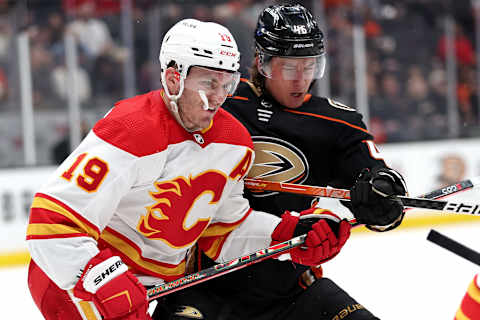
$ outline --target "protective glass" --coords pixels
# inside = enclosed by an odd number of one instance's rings
[[[185,80],[184,85],[186,90],[201,91],[207,96],[214,95],[227,97],[228,95],[232,95],[236,89],[240,79],[240,73],[207,68],[205,67],[194,66],[191,67]]]
[[[265,77],[276,80],[310,80],[322,78],[325,70],[326,60],[325,55],[314,57],[281,57],[273,56],[263,53],[260,57],[258,67],[259,72]]]

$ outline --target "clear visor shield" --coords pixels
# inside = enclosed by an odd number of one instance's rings
[[[204,67],[192,66],[184,82],[184,89],[199,92],[208,97],[214,96],[223,100],[225,100],[228,95],[232,95],[236,89],[240,79],[240,72],[232,72],[212,69]]]
[[[325,55],[313,57],[279,57],[266,54],[262,54],[259,59],[258,64],[258,69],[261,74],[266,77],[275,80],[309,80],[320,79],[323,75],[325,70],[326,60]]]

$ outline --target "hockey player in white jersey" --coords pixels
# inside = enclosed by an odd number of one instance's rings
[[[160,54],[162,89],[117,102],[106,116],[97,123],[81,143],[57,169],[35,196],[32,203],[26,241],[32,258],[29,268],[28,283],[33,299],[46,319],[151,319],[145,287],[180,278],[185,275],[187,251],[195,244],[212,259],[219,263],[268,246],[273,242],[287,240],[297,234],[308,232],[305,247],[292,250],[291,259],[299,264],[316,265],[337,255],[349,236],[350,226],[347,221],[339,219],[334,223],[323,218],[302,219],[313,215],[312,210],[298,214],[287,212],[281,218],[251,209],[243,194],[243,179],[252,165],[254,156],[252,140],[246,129],[229,114],[220,108],[228,94],[233,93],[239,80],[239,53],[234,39],[227,29],[218,24],[186,19],[175,24],[164,37]]]

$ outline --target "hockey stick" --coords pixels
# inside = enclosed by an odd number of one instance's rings
[[[303,235],[270,247],[260,250],[248,255],[208,268],[173,281],[155,286],[147,290],[148,299],[151,301],[162,296],[203,282],[240,269],[264,260],[280,253],[288,251],[304,243],[306,235]],[[304,188],[325,189],[331,190],[329,188],[325,188],[305,186],[292,184],[276,183],[266,181],[251,179],[246,179],[245,184],[248,188],[252,188],[258,190],[288,192],[279,185],[291,186],[291,190],[304,190]],[[428,199],[433,198],[437,199],[455,193],[472,188],[479,183],[478,178],[477,181],[467,180],[436,190],[422,196]],[[264,185],[275,186],[274,190],[259,187],[258,182]],[[340,191],[349,196],[349,190],[335,189]],[[319,196],[310,194],[306,192],[295,193],[310,196]],[[355,219],[348,222],[354,225],[356,224]],[[333,194],[326,191],[323,196]],[[345,199],[344,197],[337,196],[334,198]]]
[[[473,263],[480,266],[480,253],[471,249],[456,241],[440,233],[435,230],[431,229],[426,239],[453,253]]]
[[[281,243],[259,250],[255,252],[229,261],[225,263],[218,264],[211,267],[167,283],[157,285],[147,290],[147,294],[149,301],[153,300],[162,296],[203,282],[212,279],[230,272],[238,270],[284,252],[301,245],[305,242],[306,235],[302,235]]]
[[[461,202],[457,202],[438,200],[434,200],[433,198],[440,198],[472,187],[478,184],[478,178],[461,181],[461,182],[436,190],[424,195],[424,198],[413,198],[402,196],[396,196],[402,203],[405,207],[416,208],[421,208],[433,210],[442,211],[465,215],[480,215],[480,204],[476,204]],[[345,200],[350,200],[350,191],[345,189],[330,188],[305,185],[301,185],[289,183],[284,183],[247,178],[244,185],[251,190],[270,191],[284,192],[308,196],[333,198]],[[432,199],[426,197],[432,197]]]

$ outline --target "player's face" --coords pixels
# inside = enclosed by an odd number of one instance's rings
[[[184,91],[178,101],[179,113],[181,119],[188,130],[201,130],[207,128],[210,124],[214,116],[220,107],[224,102],[228,94],[232,94],[238,84],[239,74],[235,73],[231,73],[224,71],[219,71],[201,67],[191,67],[191,68],[184,82]],[[208,110],[205,109],[208,104]]]
[[[266,78],[265,83],[267,89],[274,98],[281,104],[290,108],[297,108],[301,106],[315,75],[317,59],[315,58],[293,58],[273,57],[271,63],[271,78]]]

